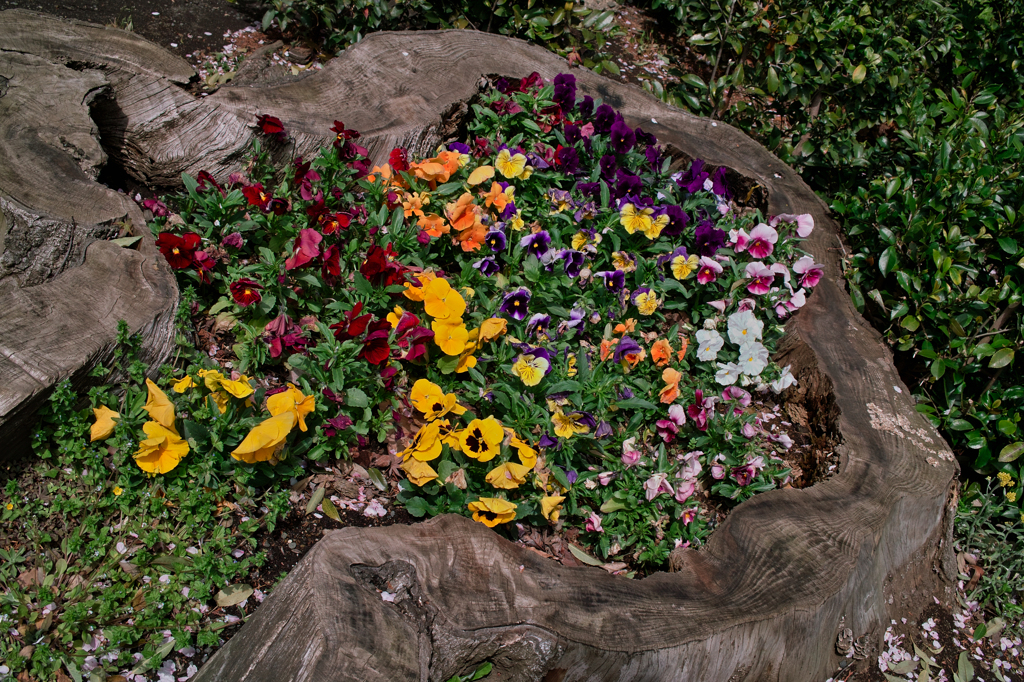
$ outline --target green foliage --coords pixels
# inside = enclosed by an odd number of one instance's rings
[[[1024,519],[1018,505],[1008,500],[1015,495],[994,478],[987,480],[984,486],[974,483],[965,485],[958,506],[956,521],[956,551],[971,555],[970,563],[985,567],[975,589],[967,598],[987,604],[990,611],[1002,617],[1006,622],[1018,624],[1024,613],[1019,596],[1024,587],[1024,562],[1020,550],[1024,537]],[[960,575],[962,580],[969,580],[971,576]]]
[[[490,2],[473,2],[468,0],[263,0],[267,8],[262,21],[265,30],[274,24],[282,31],[292,30],[317,43],[325,53],[333,53],[359,41],[369,33],[386,30],[471,29],[519,37],[543,44],[556,51],[577,50],[587,67],[607,68],[603,59],[591,57],[603,47],[607,32],[613,29],[614,12],[591,10],[563,0],[494,0]]]

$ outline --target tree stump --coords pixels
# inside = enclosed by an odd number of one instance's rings
[[[362,141],[379,164],[394,145],[428,153],[457,126],[483,75],[523,76],[535,70],[546,78],[572,71],[582,92],[601,97],[681,156],[702,158],[765,188],[771,213],[811,213],[818,227],[806,247],[827,270],[806,306],[789,324],[783,352],[806,392],[835,413],[842,442],[839,474],[808,489],[765,492],[737,507],[700,551],[682,550],[672,556],[674,571],[631,582],[596,568],[566,568],[519,547],[463,517],[442,517],[411,526],[333,531],[311,550],[254,616],[198,673],[199,682],[307,680],[445,680],[490,659],[503,680],[703,680],[822,680],[835,673],[851,630],[857,656],[875,656],[890,618],[917,612],[935,595],[949,601],[955,573],[950,550],[958,468],[945,442],[915,409],[883,340],[853,309],[841,281],[839,233],[825,206],[792,170],[736,129],[673,109],[639,90],[577,69],[547,51],[516,40],[470,31],[372,34],[320,71],[298,81],[262,86],[257,79],[197,100],[175,86],[170,73],[112,64],[98,55],[72,58],[77,63],[106,64],[111,97],[93,113],[108,149],[135,177],[153,184],[175,184],[180,173],[207,170],[222,178],[237,167],[259,113],[281,117],[291,134],[291,146],[276,150],[283,155],[307,155],[328,141],[328,128],[336,118],[363,133]],[[98,28],[75,24],[74,35],[44,46],[55,55],[106,48],[87,39]],[[46,35],[54,30],[41,15],[0,12],[0,51],[12,25],[28,21]],[[382,601],[378,588],[396,595],[393,602]],[[18,41],[37,40],[20,31]]]
[[[164,362],[173,346],[174,318],[178,297],[174,276],[157,249],[138,207],[127,197],[96,182],[108,158],[92,114],[111,95],[113,83],[145,75],[162,82],[187,82],[192,69],[156,46],[123,31],[57,20],[21,10],[0,11],[0,386],[0,436],[5,457],[27,451],[30,418],[46,398],[54,384],[69,377],[79,383],[91,367],[110,358],[120,319],[143,336],[142,359],[154,365]],[[119,232],[122,225],[143,239],[131,250],[103,241]]]

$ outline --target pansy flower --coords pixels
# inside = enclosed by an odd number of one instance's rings
[[[577,277],[581,272],[585,262],[584,252],[572,249],[563,249],[559,255],[563,262],[565,274],[571,279]]]
[[[184,269],[193,265],[195,258],[195,253],[201,243],[200,235],[189,232],[180,237],[168,232],[163,232],[158,235],[156,244],[172,269]]]
[[[532,316],[528,322],[526,328],[526,334],[528,337],[533,335],[535,332],[541,335],[545,333],[549,326],[551,321],[550,315],[538,313]]]
[[[636,256],[630,253],[623,251],[615,251],[612,255],[612,264],[615,269],[627,273],[632,272],[636,270]]]
[[[115,421],[120,418],[120,414],[104,405],[98,407],[93,409],[95,421],[90,430],[90,442],[107,439],[112,435],[116,426]]]
[[[673,204],[668,204],[663,207],[661,212],[668,217],[668,223],[661,233],[666,236],[677,236],[683,233],[689,221],[689,217],[680,206]]]
[[[574,234],[572,238],[571,245],[574,250],[583,250],[588,247],[592,247],[600,244],[603,238],[601,234],[592,229],[583,229]]]
[[[406,473],[407,479],[416,486],[421,487],[438,478],[438,474],[429,464],[414,457],[408,455],[403,461],[401,465],[402,470]]]
[[[500,266],[493,256],[488,256],[474,263],[473,267],[486,277],[490,277],[500,272]]]
[[[778,232],[770,226],[763,223],[756,225],[750,232],[746,249],[754,258],[763,259],[771,255],[774,249],[774,245],[778,239]]]
[[[480,462],[485,462],[494,458],[500,450],[501,443],[504,439],[504,432],[500,422],[491,415],[484,419],[473,419],[462,431],[459,438],[461,450],[467,456]]]
[[[738,363],[739,367],[743,374],[750,376],[758,376],[764,369],[767,366],[769,355],[767,348],[755,340],[749,340],[740,347]]]
[[[486,482],[495,488],[507,490],[518,488],[522,484],[526,482],[526,477],[529,473],[531,469],[521,464],[513,462],[506,462],[488,472],[485,477]]]
[[[229,289],[236,304],[242,307],[246,307],[260,302],[262,299],[260,291],[263,287],[259,283],[247,278],[242,278],[229,284]]]
[[[737,381],[743,369],[735,362],[729,362],[727,363],[717,363],[718,370],[715,375],[716,382],[724,386],[729,386]]]
[[[617,292],[623,289],[625,285],[625,273],[619,270],[614,270],[610,271],[599,271],[594,274],[595,278],[602,279],[606,289],[612,292]]]
[[[792,268],[795,273],[801,275],[800,284],[803,287],[812,288],[818,284],[823,275],[823,265],[815,263],[813,258],[809,256],[803,256],[795,262]]]
[[[703,220],[697,226],[695,232],[695,244],[696,250],[699,255],[709,257],[714,256],[718,249],[724,247],[726,236],[725,230],[716,229],[710,220]]]
[[[256,124],[260,129],[263,134],[276,137],[279,141],[284,142],[287,138],[287,133],[283,124],[279,118],[263,114],[258,117]]]
[[[619,341],[615,348],[613,355],[613,361],[617,363],[624,362],[629,362],[630,365],[635,365],[634,358],[638,357],[644,352],[637,342],[627,336],[623,336]]]
[[[697,355],[698,359],[702,361],[713,361],[717,359],[718,353],[724,345],[724,340],[720,334],[714,330],[701,329],[696,332],[696,338],[698,346]]]
[[[694,271],[698,269],[699,257],[695,254],[687,254],[685,247],[679,247],[673,254],[669,264],[674,278],[680,281],[688,279]]]
[[[330,326],[336,339],[341,340],[352,339],[361,336],[365,331],[372,318],[371,314],[362,315],[363,303],[358,301],[352,309],[345,313],[342,320]]]
[[[670,367],[666,367],[662,373],[662,379],[665,383],[665,387],[660,390],[659,395],[660,402],[667,404],[672,404],[680,396],[679,383],[683,375],[678,371]]]
[[[524,287],[518,289],[510,292],[505,295],[499,308],[501,312],[506,314],[518,321],[522,321],[528,315],[528,307],[531,296],[530,290]]]
[[[461,318],[450,318],[446,319],[435,319],[431,324],[431,328],[434,333],[434,341],[446,355],[453,356],[461,355],[469,340],[469,332]]]
[[[626,154],[633,149],[636,141],[636,136],[633,129],[620,120],[612,124],[609,132],[611,145],[617,154]]]
[[[616,112],[609,104],[603,104],[596,108],[594,116],[594,129],[597,134],[605,134],[610,132],[612,126],[616,119]]]
[[[525,155],[521,153],[512,154],[509,149],[505,148],[500,151],[497,156],[494,163],[495,167],[501,175],[507,178],[519,178],[527,174],[527,159]]]
[[[591,429],[596,428],[596,420],[588,413],[580,411],[572,412],[568,414],[564,414],[561,407],[557,407],[553,412],[551,420],[554,427],[554,431],[557,436],[564,439],[569,439],[576,435],[589,433]]]
[[[440,456],[442,449],[442,442],[440,435],[441,422],[436,420],[428,423],[420,428],[407,448],[400,454],[405,459],[412,458],[422,462],[428,462]]]
[[[311,228],[303,228],[300,232],[294,243],[293,254],[285,262],[285,266],[286,270],[292,270],[305,266],[315,258],[320,255],[319,245],[323,239],[322,234]]]
[[[545,230],[541,230],[537,232],[527,235],[520,240],[520,246],[539,259],[548,251],[551,241],[550,234]]]
[[[728,319],[728,335],[729,339],[733,344],[740,345],[751,340],[761,340],[764,326],[764,323],[755,316],[753,312],[749,311],[742,311],[730,315]]]
[[[517,505],[501,498],[490,498],[482,497],[477,500],[468,503],[467,507],[472,513],[472,519],[492,528],[499,524],[510,522],[515,519]]]
[[[563,111],[567,113],[573,110],[575,106],[576,92],[576,80],[574,75],[562,73],[555,76],[553,82],[553,95],[552,99],[560,106]]]
[[[486,234],[485,243],[491,248],[492,252],[497,253],[504,251],[507,245],[507,239],[503,231],[499,229],[492,229]]]
[[[416,409],[422,413],[427,421],[438,419],[450,413],[459,416],[466,412],[466,408],[458,404],[457,399],[454,393],[445,394],[438,385],[425,379],[419,379],[414,383],[410,395],[410,399]]]
[[[632,302],[637,308],[640,314],[646,316],[652,315],[658,308],[661,302],[656,293],[648,288],[642,287],[635,290],[632,296]]]
[[[777,226],[779,222],[793,223],[797,223],[797,235],[801,238],[806,238],[810,235],[814,228],[814,220],[812,214],[802,214],[798,215],[792,214],[781,214],[770,218],[769,225],[773,227]]]
[[[536,386],[551,369],[551,358],[549,352],[541,348],[529,348],[518,356],[512,366],[512,370],[526,386]]]
[[[754,261],[747,264],[744,271],[745,276],[751,280],[746,287],[749,292],[756,295],[764,295],[770,291],[775,277],[775,273],[761,262]]]
[[[699,283],[704,285],[715,282],[718,275],[723,272],[723,266],[716,261],[706,256],[702,256],[698,263],[698,270],[697,279]]]
[[[704,166],[704,161],[700,159],[694,159],[690,167],[687,172],[678,177],[676,181],[679,187],[690,193],[694,193],[702,189],[706,180],[709,178],[709,174],[703,170]]]
[[[390,323],[385,320],[377,320],[370,325],[361,350],[358,357],[365,359],[371,364],[378,365],[385,363],[390,356],[391,349],[389,344],[390,330]]]

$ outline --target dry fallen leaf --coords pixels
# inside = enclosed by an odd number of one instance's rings
[[[227,587],[219,591],[215,596],[215,600],[218,605],[222,607],[228,607],[237,605],[249,598],[254,592],[253,588],[246,584],[235,584]]]

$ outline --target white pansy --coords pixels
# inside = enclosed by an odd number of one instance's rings
[[[717,363],[718,369],[715,376],[716,382],[726,386],[734,384],[739,378],[741,373],[741,367],[736,363],[731,362],[729,363]]]
[[[718,353],[724,344],[724,339],[717,331],[704,329],[696,331],[696,339],[698,344],[697,355],[699,360],[704,361],[712,361],[717,360]]]
[[[738,363],[744,375],[755,376],[759,375],[767,365],[769,357],[768,350],[760,343],[756,341],[751,341],[741,345]]]
[[[787,365],[782,371],[782,375],[770,384],[772,391],[777,394],[780,393],[787,388],[797,383],[797,381],[790,371],[790,365]]]
[[[741,346],[751,341],[760,341],[762,338],[764,323],[756,318],[752,311],[736,312],[728,317],[728,336],[730,341],[734,344]]]

